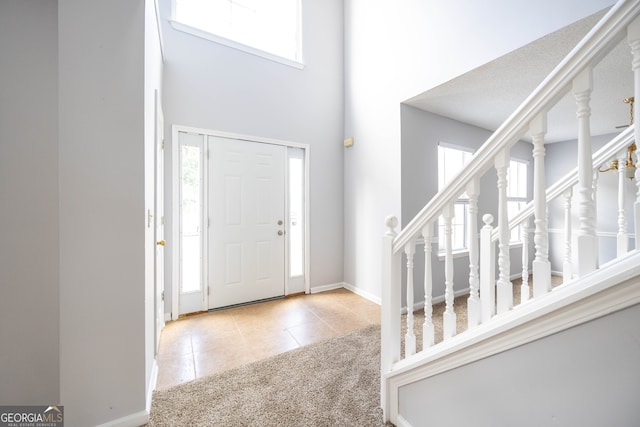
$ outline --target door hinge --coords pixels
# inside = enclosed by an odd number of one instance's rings
[[[162,139],[161,148],[163,151],[165,148],[165,143],[164,139]]]
[[[162,291],[161,296],[161,301],[164,301],[165,299],[165,293],[166,292]]]

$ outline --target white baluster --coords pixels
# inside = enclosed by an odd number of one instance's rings
[[[579,277],[597,269],[597,249],[595,229],[595,209],[592,184],[593,182],[592,153],[590,127],[590,116],[591,110],[589,105],[592,88],[592,69],[588,68],[580,73],[573,81],[573,91],[577,106],[578,130],[578,179],[579,213],[579,229],[577,239],[577,266]]]
[[[507,199],[507,174],[509,163],[508,150],[505,149],[498,154],[495,159],[495,167],[497,172],[498,202],[498,228],[499,240],[498,244],[499,252],[498,258],[499,276],[497,284],[497,313],[501,314],[511,309],[513,305],[513,293],[512,284],[510,281],[510,232],[508,220]]]
[[[480,290],[481,312],[481,320],[483,323],[491,319],[495,314],[495,246],[491,237],[493,229],[492,224],[494,217],[490,214],[486,214],[481,218],[485,224],[481,230],[480,237]]]
[[[628,27],[628,32],[627,39],[631,48],[632,56],[632,68],[634,75],[634,98],[640,101],[640,19],[638,16]],[[636,248],[640,248],[640,166],[635,171],[635,180],[637,187],[636,199],[634,203],[634,214],[635,242]],[[634,108],[633,115],[633,122],[640,125],[640,108]],[[635,141],[640,141],[640,126],[634,125]],[[640,155],[636,152],[636,159],[640,159]]]
[[[528,262],[529,254],[529,242],[528,231],[529,233],[528,224],[529,220],[528,218],[521,223],[522,246],[522,269],[521,300],[520,302],[523,303],[529,300],[529,295],[530,291],[528,282],[529,274]]]
[[[571,206],[571,202],[573,191],[571,187],[563,193],[564,200],[565,232],[565,249],[563,267],[563,283],[566,283],[572,280],[572,241],[571,243],[572,237]]]
[[[414,316],[413,311],[414,307],[414,286],[413,273],[414,265],[415,243],[413,240],[404,246],[406,247],[404,248],[407,259],[407,285],[406,289],[407,309],[407,330],[405,336],[405,358],[416,353],[416,339],[414,331]]]
[[[534,236],[535,250],[535,258],[532,264],[533,278],[534,296],[539,296],[548,292],[551,288],[551,268],[548,256],[548,232],[545,169],[544,157],[545,157],[544,139],[547,131],[546,114],[541,114],[534,119],[530,125],[530,132],[532,136],[533,147],[534,171],[534,218],[535,232]]]
[[[423,228],[422,233],[424,241],[425,270],[424,277],[424,285],[425,301],[424,310],[425,318],[423,326],[423,349],[426,349],[434,344],[434,336],[435,330],[432,318],[432,251],[432,243],[433,237],[432,224],[428,224]]]
[[[468,203],[469,244],[469,297],[467,302],[468,316],[468,328],[471,329],[479,324],[480,320],[480,302],[478,293],[479,289],[478,260],[478,252],[477,205],[480,187],[479,182],[479,178],[476,177],[471,180],[467,187]]]
[[[618,153],[618,221],[617,244],[617,258],[621,257],[628,252],[627,219],[626,221],[625,206],[625,193],[626,167],[627,151],[625,150]]]
[[[450,204],[444,209],[443,214],[445,226],[444,228],[445,238],[445,297],[446,307],[443,316],[443,336],[445,340],[452,337],[456,334],[456,314],[454,310],[454,301],[453,278],[454,273],[453,266],[452,239],[452,221],[454,214],[453,204]]]
[[[598,265],[598,255],[599,251],[598,247],[599,245],[598,238],[596,230],[598,222],[597,215],[597,194],[599,174],[597,168],[593,170],[592,179],[592,189],[593,211],[593,221],[594,227],[595,243],[596,269]]]

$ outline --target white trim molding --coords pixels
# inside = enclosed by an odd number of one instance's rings
[[[315,286],[310,289],[310,293],[314,294],[343,288],[360,296],[378,305],[381,305],[381,298],[367,291],[361,289],[355,286],[345,282],[337,282],[339,283],[327,284],[328,285]]]
[[[357,287],[348,283],[344,283],[344,288],[370,301],[378,305],[381,305],[381,298],[367,291]]]
[[[396,424],[397,426],[398,427],[412,427],[412,426],[402,415],[398,415]]]
[[[338,282],[340,283],[336,283],[318,286],[311,287],[309,293],[314,294],[329,291],[338,289],[345,288],[345,283],[343,282]]]
[[[153,361],[151,373],[147,391],[146,402],[146,410],[147,414],[150,414],[152,399],[153,391],[156,389],[159,369],[157,361],[157,356]]]

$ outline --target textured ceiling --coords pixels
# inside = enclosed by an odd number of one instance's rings
[[[404,102],[417,108],[493,131],[499,127],[553,69],[604,15],[603,11],[561,29],[497,59]],[[594,87],[591,104],[592,110],[591,127],[592,135],[598,135],[619,132],[616,126],[629,124],[629,107],[621,101],[633,94],[633,75],[631,69],[631,53],[626,41],[622,42],[594,68]],[[555,142],[577,138],[577,126],[575,102],[570,92],[549,112],[547,142]]]

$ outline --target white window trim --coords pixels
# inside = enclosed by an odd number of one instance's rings
[[[172,27],[176,30],[210,41],[238,50],[278,63],[298,69],[304,69],[305,65],[303,63],[279,56],[250,46],[240,43],[194,27],[182,23],[174,20],[170,20]]]

